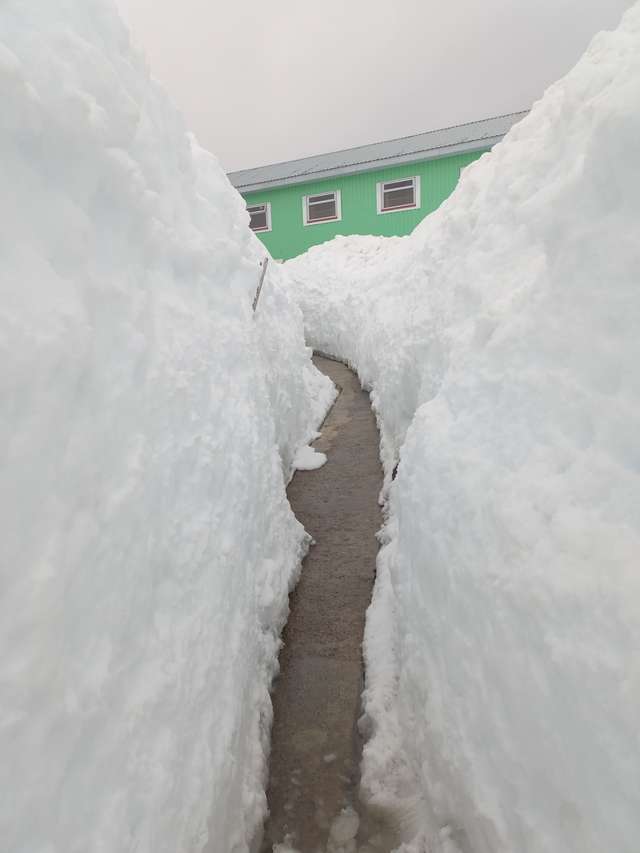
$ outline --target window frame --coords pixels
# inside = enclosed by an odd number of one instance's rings
[[[377,215],[383,215],[411,210],[415,210],[421,208],[421,179],[419,175],[416,175],[378,182],[376,187],[377,203]],[[414,197],[414,203],[410,205],[403,205],[386,209],[383,207],[384,197],[384,187],[390,184],[397,183],[401,181],[413,181]]]
[[[319,192],[303,196],[302,200],[303,220],[304,227],[318,225],[334,222],[338,222],[342,220],[341,190],[337,189],[324,192]],[[334,195],[335,203],[336,216],[313,220],[309,220],[308,212],[309,204],[309,200],[315,198],[330,195]],[[318,202],[321,203],[328,203],[326,202]]]
[[[271,232],[272,230],[271,203],[269,202],[261,202],[263,203],[247,204],[246,209],[249,214],[251,209],[265,207],[266,213],[266,220],[267,224],[266,227],[254,229],[249,225],[251,231],[257,234]]]

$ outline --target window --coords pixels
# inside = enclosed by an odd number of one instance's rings
[[[341,198],[340,191],[333,192],[310,196],[303,197],[303,212],[304,224],[307,225],[330,221],[339,221],[341,218]]]
[[[379,214],[402,210],[412,209],[420,207],[420,177],[411,178],[377,184],[377,210]]]
[[[255,232],[260,232],[271,231],[271,206],[269,202],[263,204],[248,206],[247,210],[250,216],[250,228]]]

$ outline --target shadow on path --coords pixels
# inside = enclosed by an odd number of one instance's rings
[[[362,391],[357,378],[345,365],[315,356],[314,363],[335,382],[341,392],[322,429],[322,436],[313,446],[329,455],[327,464],[317,471],[297,472],[287,491],[295,514],[316,542],[304,562],[301,579],[290,600],[291,614],[283,635],[284,645],[280,655],[280,674],[275,684],[273,733],[268,794],[270,817],[265,828],[263,853],[285,841],[301,853],[340,853],[389,851],[391,843],[366,815],[358,801],[359,769],[362,747],[357,728],[363,684],[362,643],[366,610],[371,598],[378,547],[376,536],[382,521],[378,498],[382,483],[378,433],[368,395]]]

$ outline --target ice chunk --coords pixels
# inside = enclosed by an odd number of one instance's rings
[[[306,446],[299,449],[296,454],[294,460],[294,467],[298,470],[314,470],[323,466],[327,461],[327,455],[309,446]]]
[[[334,820],[331,825],[329,836],[329,848],[344,845],[352,840],[356,837],[360,823],[359,815],[350,807],[346,807]]]

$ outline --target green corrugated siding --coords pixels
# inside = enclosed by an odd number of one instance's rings
[[[483,152],[474,152],[347,176],[245,194],[247,204],[271,203],[272,231],[257,234],[275,259],[288,259],[302,253],[312,246],[326,241],[338,235],[360,234],[365,235],[398,236],[409,234],[424,217],[438,208],[456,186],[461,168],[479,158]],[[421,205],[419,209],[377,215],[376,184],[381,181],[391,181],[420,175],[421,183]],[[303,222],[303,197],[333,190],[341,190],[342,218],[339,222],[321,223],[305,226]]]

